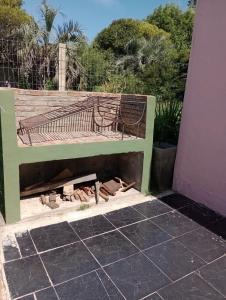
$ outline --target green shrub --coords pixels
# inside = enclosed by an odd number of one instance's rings
[[[182,103],[183,102],[174,100],[175,101],[161,101],[157,102],[156,109],[155,123],[154,132],[154,143],[157,144],[168,143],[176,145],[178,142],[179,133],[181,118],[182,107]]]
[[[29,76],[30,75],[26,74],[21,73],[19,79],[19,88],[24,89],[32,89],[32,87]]]
[[[99,92],[118,93],[139,94],[143,94],[144,90],[144,84],[136,75],[132,74],[126,74],[123,73],[119,74],[113,74],[109,76],[105,83],[101,86],[96,87],[95,91]]]
[[[143,38],[148,39],[155,36],[162,36],[169,37],[169,34],[164,31],[165,30],[160,29],[156,26],[147,22],[142,21],[133,19],[120,19],[114,21],[106,28],[100,32],[97,36],[94,41],[94,46],[104,50],[111,50],[117,57],[121,55],[126,54],[125,48],[128,42],[132,39],[136,39]]]
[[[44,85],[44,90],[56,90],[57,88],[55,82],[53,81],[55,80],[50,79],[46,80],[46,81]]]

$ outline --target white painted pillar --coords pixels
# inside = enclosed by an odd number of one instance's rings
[[[58,84],[59,88],[59,91],[65,91],[66,89],[66,44],[60,43],[59,44],[59,76],[59,80]]]

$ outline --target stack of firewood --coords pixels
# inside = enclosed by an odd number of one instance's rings
[[[89,202],[91,197],[95,197],[97,205],[100,197],[106,201],[108,201],[110,196],[115,196],[117,191],[125,192],[131,188],[135,186],[136,182],[128,183],[125,182],[118,177],[114,177],[113,179],[103,182],[99,182],[95,173],[80,177],[74,177],[73,173],[69,169],[65,169],[62,171],[53,178],[46,183],[42,182],[36,183],[26,187],[21,193],[21,197],[25,197],[37,194],[41,195],[40,198],[41,203],[53,209],[58,208],[60,201],[57,201],[59,196],[63,201],[68,201],[75,202],[73,201]]]
[[[86,184],[80,185],[76,187],[74,184],[67,184],[63,186],[63,192],[61,196],[60,194],[62,200],[65,201],[76,202],[74,201],[89,202],[91,197],[96,197],[97,204],[100,197],[107,202],[110,196],[115,196],[117,191],[126,192],[131,188],[135,186],[136,182],[133,182],[129,184],[123,181],[120,178],[116,177],[115,178],[105,182],[96,184],[95,186]],[[55,209],[59,207],[59,205],[57,202],[57,191],[53,191],[45,195],[41,195],[40,200],[42,204],[47,206],[51,208],[51,209]]]
[[[105,201],[107,201],[109,200],[109,196],[115,196],[117,191],[125,192],[131,188],[135,186],[136,182],[133,182],[129,184],[123,181],[118,177],[114,177],[114,179],[101,183],[99,193],[101,197],[105,199]]]
[[[53,191],[51,192],[47,195],[41,195],[40,200],[42,204],[47,206],[52,209],[55,209],[59,207],[59,204],[57,204],[57,195],[56,191]]]
[[[77,188],[73,189],[75,188],[72,186],[64,186],[63,191],[63,198],[62,196],[63,201],[69,201],[73,202],[78,200],[82,202],[89,202],[90,198],[95,196],[95,187],[93,186],[84,186]]]

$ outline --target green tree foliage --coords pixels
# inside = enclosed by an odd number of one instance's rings
[[[0,5],[3,6],[8,6],[12,8],[21,8],[23,4],[23,0],[0,0]]]
[[[69,20],[68,22],[64,22],[62,26],[58,26],[58,28],[55,27],[56,17],[61,14],[62,14],[59,10],[49,4],[47,0],[43,0],[40,9],[40,14],[42,22],[41,24],[38,24],[39,29],[38,33],[42,43],[46,45],[53,43],[57,43],[80,42],[80,41],[85,39],[85,37],[78,23],[73,21],[74,20]]]
[[[57,9],[49,4],[47,0],[43,0],[40,9],[40,22],[33,22],[27,25],[21,27],[20,34],[23,38],[23,42],[24,46],[23,51],[19,52],[20,57],[26,57],[26,61],[24,61],[21,72],[26,87],[29,81],[36,63],[38,63],[37,78],[41,78],[38,80],[43,83],[43,88],[47,88],[49,89],[56,88],[58,64],[58,44],[60,43],[71,44],[67,49],[67,54],[68,88],[70,82],[75,82],[75,79],[79,77],[79,73],[82,69],[77,56],[80,45],[85,43],[86,39],[77,22],[71,20],[56,28],[55,24],[56,18],[61,12]]]
[[[173,4],[168,4],[170,5],[161,6],[155,10],[152,14],[147,17],[147,21],[151,24],[155,25],[169,33],[170,33],[171,39],[175,47],[176,51],[172,58],[172,60],[175,65],[174,76],[174,80],[171,85],[175,92],[176,98],[177,99],[183,100],[187,71],[191,46],[193,27],[195,11],[191,8],[185,11],[183,11],[177,6]]]
[[[179,50],[184,49],[190,48],[193,28],[194,14],[194,9],[189,9],[184,12],[177,6],[173,4],[168,4],[170,5],[161,6],[155,10],[152,14],[147,17],[147,21],[151,24],[153,24],[171,34],[171,38],[175,45]]]
[[[121,57],[117,60],[117,64],[123,72],[129,72],[138,78],[143,82],[141,92],[148,94],[152,94],[156,95],[160,99],[176,98],[176,91],[173,82],[176,74],[176,70],[174,62],[175,53],[175,49],[171,41],[167,37],[163,36],[154,36],[148,40],[144,39],[145,38],[132,40],[126,45],[127,54]],[[139,87],[142,85],[138,85]]]
[[[46,45],[50,44],[50,40],[51,34],[54,28],[54,22],[59,12],[58,9],[54,8],[55,7],[50,6],[46,0],[43,0],[43,1],[40,8],[40,13],[42,21],[42,23],[40,27],[40,31],[42,39],[43,39],[44,45]]]
[[[87,90],[89,91],[96,90],[104,83],[106,79],[109,75],[114,69],[114,59],[111,53],[106,51],[102,51],[89,45],[85,43],[78,48],[76,46],[72,55],[76,60],[77,68],[75,65],[73,69],[77,71],[77,76],[70,76],[71,73],[73,73],[71,69],[71,64],[68,64],[68,72],[67,70],[68,78],[67,83],[69,87],[73,87],[79,90]]]
[[[136,87],[136,92],[140,93],[153,94],[159,99],[164,100],[176,99],[183,100],[192,36],[194,16],[194,10],[190,8],[184,12],[175,5],[172,4],[158,7],[145,21],[141,21],[130,19],[122,19],[115,21],[108,27],[98,34],[94,42],[94,47],[99,49],[111,51],[115,55],[117,71],[115,76],[110,78],[115,82],[111,85],[108,77],[103,86],[109,90],[114,91],[120,90],[118,89],[119,78],[123,77],[122,86],[125,86],[124,82],[131,76],[140,82]],[[131,89],[133,91],[131,84],[126,84],[126,90]]]
[[[144,90],[144,84],[143,82],[139,77],[132,73],[126,72],[121,72],[117,74],[110,74],[107,78],[107,79],[102,86],[97,87],[96,90],[97,91],[101,92],[118,93],[138,94],[138,93],[142,94]]]
[[[78,22],[74,22],[71,20],[67,21],[69,22],[64,22],[62,26],[58,26],[57,31],[57,38],[58,42],[63,43],[73,42],[74,43],[78,43],[84,40],[85,38],[85,37],[82,31]]]
[[[13,35],[22,25],[30,23],[32,19],[22,8],[23,1],[19,0],[0,0],[0,37],[3,38],[9,37]]]
[[[167,49],[167,45],[163,45],[162,53],[160,53],[161,60],[154,60],[147,64],[144,69],[140,76],[140,77],[145,84],[145,94],[151,94],[156,96],[158,100],[163,100],[176,99],[178,95],[177,96],[177,91],[176,82],[175,78],[177,74],[177,69],[175,63],[175,50],[172,45]]]
[[[99,48],[105,50],[111,50],[116,56],[126,54],[125,48],[129,41],[133,39],[145,38],[148,39],[154,36],[167,35],[167,33],[162,30],[160,30],[157,26],[149,24],[146,22],[141,21],[132,19],[122,19],[115,21],[108,27],[98,34],[94,42],[94,45]]]

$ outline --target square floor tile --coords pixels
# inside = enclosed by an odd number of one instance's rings
[[[164,230],[173,236],[179,236],[185,234],[185,233],[199,228],[199,225],[194,222],[188,218],[177,212],[171,212],[154,218],[152,218],[152,221]]]
[[[97,216],[85,219],[78,221],[72,222],[71,225],[81,239],[83,239],[100,234],[106,232],[110,231],[115,229],[115,227],[105,218],[101,215],[100,215],[98,216]]]
[[[49,281],[46,273],[41,262],[40,258],[36,255],[6,263],[4,266],[6,277],[8,284],[11,296],[14,298],[23,296],[33,292],[50,286],[50,282]]]
[[[215,212],[209,209],[204,206],[198,205],[190,205],[179,210],[180,212],[196,222],[197,223],[204,227],[208,228],[211,223],[214,223],[223,218],[221,216]]]
[[[154,292],[164,286],[170,283],[169,279],[162,274],[145,256],[139,253],[128,258],[117,262],[108,266],[104,268],[116,285],[127,299],[132,300],[136,300],[146,296]]]
[[[203,278],[208,282],[210,283],[219,291],[226,297],[226,255],[221,258],[209,264],[200,270],[200,273]]]
[[[32,294],[18,299],[16,300],[35,300],[34,295]]]
[[[178,281],[159,291],[160,296],[162,296],[164,300],[196,300],[200,299],[207,300],[222,300],[225,298],[222,296],[197,275],[196,274],[192,274]]]
[[[19,259],[20,257],[19,249],[17,247],[16,243],[11,244],[11,242],[10,241],[6,241],[5,244],[3,241],[3,250],[5,261],[16,260],[14,259]]]
[[[145,251],[145,253],[158,267],[174,281],[184,276],[201,267],[205,264],[201,259],[191,252],[181,244],[174,240],[172,240],[157,246]]]
[[[172,238],[171,236],[154,224],[149,220],[147,220],[141,222],[124,227],[119,230],[128,238],[141,250],[143,250],[163,242]]]
[[[162,300],[162,298],[157,294],[155,293],[145,298],[144,300]]]
[[[185,234],[177,239],[182,243],[189,249],[198,255],[204,260],[208,262],[210,262],[220,257],[225,254],[226,250],[225,243],[221,238],[214,234],[203,228],[200,228],[199,230]]]
[[[122,234],[117,231],[113,231],[113,232],[108,233],[88,239],[84,241],[87,246],[100,263],[101,265],[105,265],[126,257],[135,253],[139,251],[136,247],[134,247],[132,243],[125,238]]]
[[[23,257],[30,256],[36,254],[36,251],[32,240],[30,235],[28,231],[24,232],[15,234],[17,241],[17,242],[19,246],[21,254]]]
[[[74,244],[63,247],[50,251],[40,254],[49,275],[53,283],[56,284],[60,283],[73,278],[84,274],[92,271],[99,268],[99,266],[95,260],[86,248],[82,243],[83,242],[79,242]]]
[[[110,300],[124,300],[124,298],[116,287],[111,280],[107,274],[101,269],[100,269],[96,271],[99,278],[101,282],[104,287],[105,288]]]
[[[35,294],[37,300],[58,300],[56,293],[57,292],[55,292],[53,287],[50,287],[50,288],[40,291],[36,293]]]
[[[220,236],[224,239],[226,240],[226,218],[223,218],[223,219],[219,221],[214,224],[212,224],[207,228],[210,230],[214,233]]]
[[[149,218],[157,216],[168,212],[172,211],[172,208],[171,208],[160,201],[158,200],[153,200],[151,201],[150,201],[133,206],[132,207],[145,216]]]
[[[18,299],[16,300],[35,300],[34,295],[32,294]]]
[[[176,194],[173,194],[159,198],[161,201],[167,204],[173,208],[177,209],[190,205],[194,204],[195,202],[188,198],[180,194],[174,193]]]
[[[115,211],[105,214],[105,216],[113,225],[117,227],[121,227],[126,225],[140,221],[146,218],[143,216],[131,207],[126,207],[128,208],[125,208]]]
[[[78,236],[74,233],[72,229],[67,222],[63,222],[57,224],[46,226],[31,230],[30,233],[35,244],[39,252],[45,251],[51,249],[75,242],[79,240]]]
[[[85,275],[70,281],[66,283],[64,283],[55,287],[58,295],[59,295],[60,300],[70,300],[74,299],[83,300],[107,300],[111,299],[108,296],[106,291],[96,273],[97,272],[92,272],[92,273]]]

